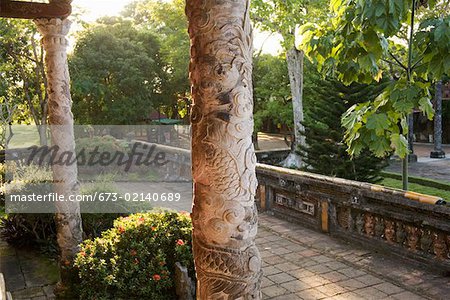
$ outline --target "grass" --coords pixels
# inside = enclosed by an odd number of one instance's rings
[[[25,148],[36,145],[40,145],[39,138],[39,134],[35,125],[13,125],[13,132],[14,134],[8,146],[10,149],[19,148]]]
[[[450,191],[443,190],[414,183],[409,183],[409,190],[415,192],[429,195],[436,196],[442,198],[447,201],[450,202]],[[379,184],[383,185],[383,186],[395,188],[400,189],[402,189],[402,181],[400,180],[395,179],[391,178],[384,178]]]

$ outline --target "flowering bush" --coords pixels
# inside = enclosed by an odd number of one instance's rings
[[[191,252],[191,237],[192,225],[189,215],[169,212],[151,212],[149,213],[140,213],[117,219],[114,223],[114,227],[102,233],[101,237],[91,240],[87,240],[83,243],[75,261],[81,281],[80,288],[80,295],[82,299],[172,299],[176,298],[173,278],[175,262],[179,261],[186,266],[192,275],[194,271],[193,260]]]

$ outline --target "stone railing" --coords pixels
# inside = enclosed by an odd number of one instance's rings
[[[191,168],[191,159],[190,150],[159,144],[146,142],[138,140],[133,140],[129,142],[129,148],[126,155],[130,155],[131,149],[134,149],[136,153],[140,153],[142,157],[150,157],[149,161],[155,159],[159,153],[164,154],[161,159],[164,163],[162,166],[144,165],[131,164],[130,172],[139,171],[140,168],[145,171],[154,170],[155,174],[159,174],[160,180],[167,181],[192,181]],[[9,149],[6,156],[4,151],[0,151],[0,163],[5,163],[5,156],[8,161],[14,161],[20,164],[29,164],[31,157],[36,165],[41,158],[41,154],[34,156],[32,154],[33,150],[26,148],[20,148],[18,149]],[[81,179],[83,179],[83,175],[98,171],[101,169],[94,166],[79,166],[78,169]],[[44,155],[43,164],[48,164],[52,155]],[[110,169],[114,171],[122,171],[123,167],[112,166]]]
[[[290,151],[290,149],[286,148],[279,148],[281,149],[261,150],[256,150],[255,153],[257,157],[257,161],[260,163],[268,164],[273,165],[277,165],[281,162],[289,155]]]
[[[136,150],[144,153],[151,152],[152,146],[156,146],[154,151],[164,153],[164,160],[166,163],[162,166],[154,169],[162,176],[164,180],[177,181],[192,181],[191,166],[191,155],[190,150],[165,145],[146,142],[138,140],[132,140],[131,143],[130,148],[133,148],[133,144],[137,144]]]
[[[395,254],[408,257],[441,270],[450,271],[450,207],[443,205],[438,205],[434,203],[443,203],[442,199],[436,197],[382,187],[382,186],[324,176],[262,164],[257,164],[257,175],[259,183],[259,190],[257,194],[257,202],[261,210],[271,212],[283,218],[298,222],[311,228],[327,232],[334,236],[360,243],[370,247],[388,251]]]

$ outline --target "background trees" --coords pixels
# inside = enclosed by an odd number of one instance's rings
[[[187,29],[187,21],[184,10],[185,4],[184,0],[173,0],[169,1],[153,0],[141,0],[133,3],[126,7],[122,15],[131,18],[138,27],[144,29],[149,30],[158,36],[160,43],[160,54],[161,58],[164,63],[164,70],[166,75],[165,80],[162,84],[162,93],[165,99],[164,106],[166,115],[176,119],[178,113],[182,118],[187,112],[186,105],[190,96],[189,69],[190,53],[190,42]]]
[[[433,112],[429,88],[433,81],[439,79],[450,70],[450,17],[443,7],[449,3],[444,1],[414,1],[410,0],[400,1],[389,0],[351,1],[334,0],[329,4],[333,14],[332,22],[320,25],[314,24],[305,25],[302,29],[303,47],[309,56],[315,59],[322,70],[333,73],[346,84],[356,81],[367,83],[380,80],[383,76],[383,70],[395,68],[393,79],[379,98],[353,106],[343,118],[343,124],[347,128],[346,141],[351,155],[358,155],[366,146],[377,155],[382,156],[393,151],[403,158],[408,153],[406,135],[408,130],[407,117],[415,108],[419,108],[431,119]],[[415,13],[421,15],[418,27],[413,24],[413,4]]]
[[[164,64],[161,60],[160,53],[160,45],[156,36],[147,30],[141,30],[134,27],[131,21],[127,21],[120,18],[105,18],[81,33],[78,39],[76,47],[70,61],[70,70],[73,82],[72,87],[74,103],[74,114],[78,123],[91,124],[134,124],[144,121],[150,111],[163,101],[162,96],[162,84],[165,79]]]
[[[33,124],[38,125],[40,139],[40,143],[43,145],[47,143],[46,127],[48,114],[47,107],[48,96],[46,88],[47,84],[45,76],[43,50],[35,27],[30,20],[4,19],[0,19],[0,104],[2,108],[3,117],[7,119],[8,112],[8,108],[15,108],[12,115],[9,115],[9,119],[13,119],[15,123]]]
[[[317,83],[315,88],[311,91],[309,105],[305,105],[305,120],[303,124],[305,128],[304,134],[306,139],[306,146],[300,146],[300,154],[305,164],[305,170],[315,173],[366,182],[378,182],[381,178],[379,175],[381,170],[386,166],[384,159],[376,157],[366,149],[360,156],[352,158],[347,152],[347,147],[343,142],[343,138],[345,133],[345,129],[341,124],[341,115],[349,108],[353,105],[360,103],[361,99],[370,100],[375,98],[381,93],[384,88],[385,84],[368,85],[355,83],[347,86],[334,79],[328,78],[326,79],[316,78]]]
[[[276,127],[280,128],[285,125],[291,132],[293,129],[293,122],[292,105],[286,61],[283,57],[277,56],[273,56],[269,54],[265,54],[254,57],[253,82],[254,89],[253,93],[254,101],[254,109],[255,131],[259,131],[263,129],[264,123],[271,127],[265,129],[270,129]]]
[[[323,0],[311,2],[302,0],[291,0],[287,1],[281,0],[257,0],[252,2],[252,17],[257,27],[263,30],[281,35],[282,39],[282,47],[285,52],[292,99],[293,119],[293,123],[295,140],[292,148],[296,149],[298,145],[305,145],[304,137],[300,133],[303,129],[302,122],[304,118],[303,111],[303,51],[296,48],[295,43],[295,36],[296,28],[308,21],[318,20],[319,18],[324,16],[321,12],[321,6],[326,2]],[[286,159],[282,164],[287,167],[294,167],[298,168],[302,165],[300,158],[294,150]]]

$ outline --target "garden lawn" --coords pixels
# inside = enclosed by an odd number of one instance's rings
[[[450,191],[435,188],[422,185],[414,183],[409,183],[409,190],[414,192],[435,196],[440,197],[447,201],[448,202],[450,202]],[[402,189],[402,181],[400,180],[395,179],[391,178],[384,178],[379,184],[383,185],[383,186],[395,188],[400,189]]]

